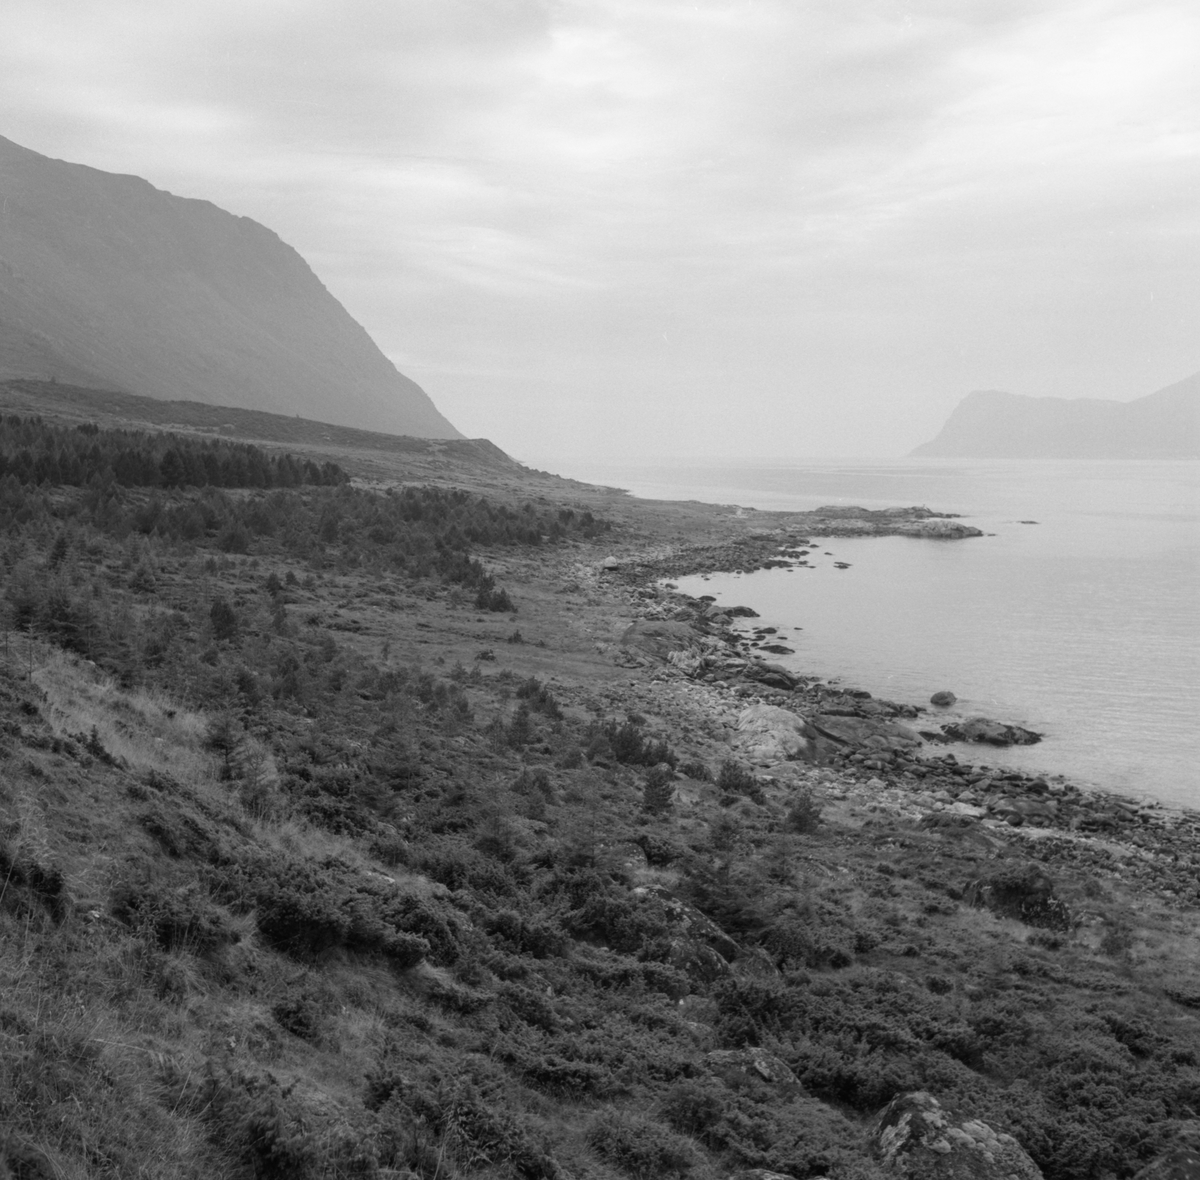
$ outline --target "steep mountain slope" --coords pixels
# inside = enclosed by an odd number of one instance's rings
[[[53,160],[0,138],[0,378],[28,377],[106,386],[140,394],[307,416],[346,425],[424,437],[461,438],[420,387],[399,373],[296,253],[266,227],[202,201],[175,197],[140,179]]]
[[[993,458],[1200,458],[1200,373],[1132,402],[1086,399],[1036,398],[997,391],[975,391],[962,400],[936,438],[912,451],[913,456]]]

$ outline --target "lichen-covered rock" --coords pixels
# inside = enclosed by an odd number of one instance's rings
[[[1137,1173],[1132,1180],[1200,1180],[1200,1121],[1191,1121],[1181,1125],[1176,1132],[1175,1140],[1165,1152]]]
[[[748,707],[739,714],[737,724],[740,745],[751,760],[768,763],[800,759],[810,760],[814,759],[816,733],[803,718],[786,709],[766,704],[756,704]]]
[[[638,651],[665,660],[671,652],[681,651],[695,654],[702,649],[701,635],[688,623],[668,620],[637,619],[627,628],[620,641],[621,647]]]
[[[779,1058],[758,1047],[752,1047],[736,1050],[715,1050],[705,1055],[705,1063],[713,1073],[731,1085],[766,1084],[782,1092],[794,1092],[800,1088],[799,1081],[791,1069]]]
[[[996,1132],[984,1122],[967,1117],[961,1112],[943,1105],[928,1092],[918,1091],[898,1096],[881,1112],[874,1133],[874,1148],[885,1169],[893,1175],[918,1180],[1042,1180],[1042,1173],[1021,1146],[1010,1134]]]
[[[673,930],[668,955],[669,964],[684,972],[693,980],[709,984],[729,974],[729,963],[738,956],[738,945],[724,931],[697,909],[660,886],[651,885],[634,888],[635,895],[656,901],[660,907],[660,913]]]

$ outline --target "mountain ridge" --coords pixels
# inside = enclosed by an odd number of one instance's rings
[[[1039,398],[996,390],[974,391],[962,399],[936,437],[909,452],[912,457],[1132,459],[1139,458],[1200,458],[1200,372],[1148,395],[1128,402],[1099,399]]]
[[[292,247],[267,227],[204,200],[175,196],[142,179],[48,158],[0,136],[0,379],[52,377],[73,384],[110,387],[141,395],[336,420],[341,425],[422,437],[462,438],[419,386],[398,371]]]

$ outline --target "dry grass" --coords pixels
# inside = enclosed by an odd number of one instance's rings
[[[44,713],[56,735],[89,737],[93,732],[106,751],[136,770],[160,772],[188,785],[197,785],[215,778],[215,759],[203,747],[208,718],[203,714],[183,708],[164,693],[145,689],[125,690],[88,663],[66,653],[48,648],[34,666],[33,683],[46,694]]]

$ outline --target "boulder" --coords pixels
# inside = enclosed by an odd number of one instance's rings
[[[665,620],[637,619],[627,628],[620,641],[621,646],[628,649],[635,649],[658,659],[666,660],[671,652],[699,652],[702,648],[701,636],[692,626],[684,622]]]
[[[873,1147],[886,1173],[916,1180],[1043,1180],[1041,1171],[1012,1135],[995,1132],[989,1125],[942,1104],[928,1092],[918,1091],[901,1095],[888,1104],[877,1120],[873,1133]]]
[[[958,699],[952,691],[945,690],[936,692],[930,697],[930,703],[936,706],[943,707],[948,707],[954,705]]]
[[[757,1047],[735,1050],[715,1050],[706,1054],[705,1063],[711,1071],[731,1086],[767,1084],[784,1093],[800,1091],[800,1083],[793,1071],[779,1058]]]
[[[683,971],[694,980],[708,984],[729,974],[729,962],[737,957],[739,948],[736,943],[718,926],[693,906],[679,898],[662,886],[648,885],[635,888],[634,895],[658,902],[662,916],[673,930],[668,959],[670,964]]]
[[[1176,1132],[1172,1143],[1165,1152],[1135,1174],[1132,1180],[1200,1180],[1200,1123],[1193,1120],[1182,1124]]]
[[[614,556],[607,556],[600,564],[601,571],[614,571],[620,568],[620,561]]]
[[[812,717],[812,725],[820,735],[840,744],[856,747],[869,746],[897,751],[910,751],[921,743],[917,733],[908,727],[895,722],[870,718],[842,716],[824,712]],[[873,738],[882,738],[882,743],[872,741]]]
[[[755,618],[760,617],[758,613],[751,608],[743,605],[729,607],[727,612],[731,617],[738,618]]]
[[[666,658],[668,663],[677,668],[686,675],[692,678],[696,678],[702,675],[707,669],[708,663],[705,657],[697,653],[681,650],[667,652]]]
[[[1042,735],[1015,725],[1003,723],[980,717],[973,717],[961,723],[952,723],[941,727],[943,733],[952,740],[965,742],[984,743],[997,746],[1030,745],[1040,742]]]
[[[738,742],[746,754],[752,760],[769,763],[802,759],[811,761],[815,757],[817,734],[802,717],[786,709],[774,705],[754,704],[743,710],[737,718],[737,730],[742,736]]]

